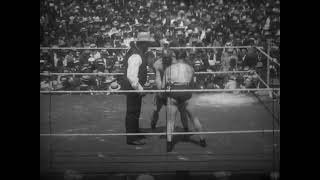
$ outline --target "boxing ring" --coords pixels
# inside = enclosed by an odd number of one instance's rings
[[[277,98],[280,88],[272,88],[255,72],[249,71],[256,76],[265,88],[233,89],[196,89],[174,90],[105,90],[65,91],[56,90],[40,91],[40,174],[45,175],[61,174],[68,170],[75,170],[88,177],[98,174],[127,173],[131,174],[147,172],[154,174],[161,173],[172,173],[180,171],[191,171],[196,173],[219,172],[241,173],[245,172],[252,173],[265,173],[280,172],[280,104]],[[193,92],[194,107],[200,114],[199,118],[206,131],[200,132],[183,132],[180,120],[176,120],[177,127],[173,133],[176,143],[173,152],[166,152],[166,108],[162,108],[156,130],[151,130],[150,126],[151,114],[153,110],[153,97],[156,92]],[[143,99],[140,120],[140,127],[143,132],[138,134],[147,136],[147,144],[142,146],[130,146],[125,143],[125,136],[138,135],[134,133],[122,133],[125,129],[124,123],[126,108],[125,93],[142,93],[148,94]],[[59,75],[105,75],[122,76],[124,73],[52,73],[39,73],[46,76]],[[226,71],[224,72],[196,72],[195,75],[230,74],[240,74],[250,73],[246,71]],[[197,143],[197,134],[205,134],[208,147],[202,148]],[[175,47],[171,49],[222,48],[248,48],[248,46],[239,46],[229,47]],[[40,50],[45,49],[124,49],[126,48],[46,48],[40,47]],[[266,56],[271,63],[280,64],[258,47],[254,47]],[[184,141],[181,135],[190,135],[190,141]],[[228,93],[238,91],[239,94]]]

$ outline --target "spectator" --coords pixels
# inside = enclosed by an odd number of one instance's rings
[[[155,46],[164,46],[168,43],[172,46],[223,46],[227,44],[239,46],[244,45],[252,45],[265,46],[267,39],[272,39],[279,49],[271,52],[272,57],[276,58],[280,63],[280,0],[248,1],[222,1],[218,0],[200,1],[160,1],[145,0],[135,1],[131,0],[121,1],[97,0],[91,1],[84,0],[72,1],[44,0],[40,2],[40,46],[50,47],[54,46],[59,47],[73,46],[78,47],[88,47],[93,43],[97,47],[128,47],[138,32],[144,30],[149,31],[156,41]],[[108,50],[104,58],[100,50],[94,51],[80,51],[79,57],[75,53],[57,52],[51,53],[44,52],[41,59],[47,60],[41,71],[61,71],[61,65],[71,68],[79,58],[79,66],[89,63],[94,64],[101,58],[105,59],[106,68],[110,73],[118,60],[121,66],[121,53],[117,50]],[[224,70],[238,68],[237,64],[242,62],[242,66],[246,69],[254,69],[259,61],[257,53],[250,50],[238,54],[230,53],[238,57],[239,62],[234,63],[230,56],[225,54],[222,49],[213,49],[214,53],[196,52],[191,59],[193,63],[197,60],[203,63],[201,70],[219,70],[219,62],[223,59],[222,63]],[[97,69],[93,66],[93,70]]]

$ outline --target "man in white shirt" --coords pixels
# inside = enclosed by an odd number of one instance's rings
[[[126,69],[125,74],[125,78],[123,84],[123,89],[130,90],[144,90],[143,86],[147,79],[147,60],[144,56],[144,54],[147,50],[150,42],[155,41],[150,37],[150,33],[144,32],[138,33],[136,42],[130,42],[130,48],[126,55],[124,59],[124,64]],[[139,133],[139,119],[141,110],[142,94],[140,93],[128,93],[126,98],[127,104],[125,124],[127,133]],[[143,136],[127,136],[127,144],[132,145],[143,145],[146,143],[140,139],[145,137]]]

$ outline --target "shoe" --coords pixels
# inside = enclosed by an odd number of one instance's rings
[[[167,142],[167,152],[171,152],[173,149],[173,142]]]
[[[139,140],[128,141],[127,139],[127,144],[130,145],[144,145],[147,144],[143,141]]]
[[[206,147],[207,146],[206,141],[205,139],[200,139],[200,146],[202,147]]]

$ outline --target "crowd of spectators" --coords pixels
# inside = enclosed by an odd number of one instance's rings
[[[162,1],[158,0],[45,0],[40,2],[40,47],[85,47],[128,48],[130,43],[136,36],[138,32],[145,31],[149,32],[155,41],[154,46],[163,46],[167,44],[172,47],[199,46],[236,46],[249,45],[260,46],[267,50],[267,40],[272,41],[271,55],[280,63],[280,0],[169,0]],[[126,50],[109,50],[40,50],[40,72],[123,72],[122,63]],[[188,57],[196,71],[218,71],[259,69],[266,68],[266,57],[253,48],[245,49],[228,49],[188,49]],[[50,77],[43,76],[40,80],[42,89],[53,89],[81,87],[90,89],[99,87],[104,88],[101,82],[109,82],[114,81],[115,77],[101,77],[103,81],[98,81],[96,76],[82,76],[78,78],[74,76],[60,77],[54,76],[50,79],[57,82],[49,83]],[[203,86],[204,78],[199,78],[199,86]],[[272,74],[277,73],[276,67]],[[85,81],[87,86],[83,85]]]

